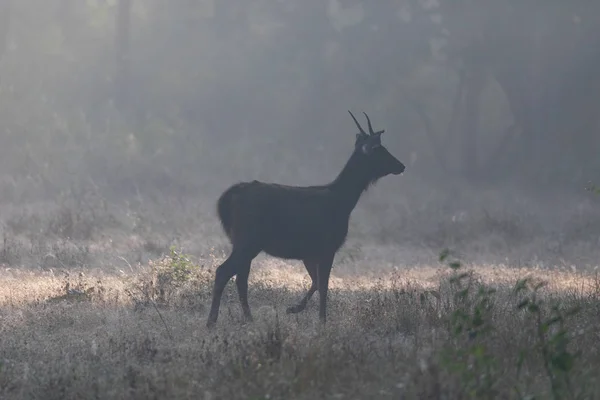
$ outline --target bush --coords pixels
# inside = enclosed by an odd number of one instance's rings
[[[183,307],[187,308],[197,306],[206,300],[210,295],[210,283],[212,279],[212,272],[202,266],[191,261],[191,256],[183,253],[172,246],[168,254],[157,261],[149,261],[150,273],[138,279],[132,284],[128,292],[137,307],[154,303],[158,305]]]

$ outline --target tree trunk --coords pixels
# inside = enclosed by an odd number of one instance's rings
[[[468,68],[466,73],[465,102],[463,118],[464,122],[462,144],[462,168],[463,176],[470,180],[477,179],[478,173],[478,154],[477,150],[478,146],[478,136],[480,113],[479,101],[484,87],[485,79],[485,69],[482,64],[476,60]]]
[[[0,62],[1,62],[6,52],[8,45],[9,31],[12,7],[11,6],[11,0],[3,0],[0,4]]]
[[[115,52],[116,73],[115,74],[115,102],[119,105],[124,105],[128,103],[129,90],[129,71],[131,12],[132,0],[119,0],[116,19]]]
[[[74,35],[76,35],[77,27],[77,22],[74,9],[76,6],[75,0],[61,0],[56,11],[56,18],[57,22],[60,27],[63,37],[64,41],[68,44]]]

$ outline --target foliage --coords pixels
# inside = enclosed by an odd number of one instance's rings
[[[531,349],[524,349],[520,351],[517,367],[517,374],[520,373],[524,361],[532,352],[536,352],[542,357],[543,363],[550,386],[552,398],[557,399],[578,399],[588,398],[585,386],[577,388],[573,386],[573,378],[576,373],[576,362],[580,355],[580,351],[574,352],[569,349],[572,348],[571,339],[573,333],[569,322],[580,310],[580,306],[566,308],[559,300],[549,303],[539,296],[538,292],[545,286],[546,282],[540,281],[536,282],[530,279],[526,278],[517,282],[514,292],[523,297],[516,308],[528,313],[529,317],[535,328],[533,335],[535,339],[535,346]]]
[[[465,398],[496,398],[499,394],[497,388],[501,379],[498,368],[498,361],[489,351],[487,346],[494,344],[495,331],[493,314],[496,290],[477,283],[474,279],[472,271],[462,272],[462,264],[458,261],[449,261],[448,266],[453,270],[449,280],[452,287],[454,309],[448,317],[449,329],[451,340],[440,354],[440,363],[448,372],[459,377]],[[547,283],[543,281],[535,281],[530,278],[525,278],[518,281],[514,288],[514,293],[517,297],[515,312],[525,312],[524,321],[526,330],[530,329],[534,346],[520,349],[513,365],[516,371],[517,379],[521,377],[523,367],[530,359],[541,358],[549,386],[548,392],[555,399],[579,399],[588,398],[587,385],[577,387],[572,383],[578,369],[575,365],[582,352],[572,350],[573,325],[571,321],[582,310],[580,305],[566,306],[559,300],[549,302],[538,293]],[[524,393],[518,382],[514,387],[520,399],[533,399],[537,397]],[[440,254],[440,261],[446,261],[451,254],[447,249]]]
[[[588,185],[584,188],[588,191],[592,193],[597,195],[600,194],[600,187],[593,183],[592,182],[588,182]]]
[[[443,350],[440,355],[440,364],[452,374],[457,374],[462,384],[465,397],[476,399],[489,399],[496,398],[498,394],[496,387],[498,374],[494,357],[489,354],[487,347],[486,337],[494,331],[492,320],[493,304],[495,289],[486,287],[477,283],[473,276],[472,272],[461,272],[462,268],[460,261],[451,261],[447,263],[453,272],[449,279],[452,291],[453,310],[448,317],[448,328],[452,340]],[[444,263],[450,255],[447,249],[440,254],[440,261]]]
[[[157,263],[151,263],[151,267],[155,269],[159,281],[159,285],[171,285],[178,286],[190,280],[194,273],[200,270],[200,266],[192,263],[190,260],[191,256],[180,252],[173,246],[171,246],[169,254]]]
[[[209,283],[212,278],[211,271],[204,269],[201,265],[193,263],[190,255],[182,253],[173,246],[170,247],[169,254],[156,261],[150,261],[150,270],[148,276],[133,282],[128,290],[129,295],[138,307],[156,303],[166,305],[174,301],[180,306],[190,307],[207,298],[210,294]],[[195,288],[199,293],[191,293]]]

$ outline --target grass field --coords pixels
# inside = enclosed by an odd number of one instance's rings
[[[600,398],[600,281],[593,263],[597,256],[589,216],[580,218],[581,206],[565,218],[564,235],[558,239],[541,231],[539,220],[496,212],[434,212],[408,205],[410,213],[371,205],[379,200],[374,196],[356,213],[348,242],[337,256],[332,277],[327,327],[318,325],[317,294],[303,314],[286,316],[285,307],[298,301],[308,286],[308,277],[300,263],[258,256],[251,272],[250,303],[256,321],[243,325],[234,284],[228,284],[216,330],[208,331],[205,325],[214,270],[227,254],[228,247],[213,214],[212,202],[179,202],[167,199],[159,207],[148,203],[128,208],[92,200],[40,206],[3,206],[4,238],[0,256],[4,265],[0,273],[0,399],[150,399],[154,398],[253,399],[469,399],[589,399]],[[461,255],[439,260],[439,251],[445,247],[457,248]],[[398,219],[405,221],[406,230],[393,230]],[[391,212],[399,217],[389,223]]]
[[[252,276],[251,301],[256,321],[243,325],[234,285],[229,285],[216,331],[208,332],[204,325],[210,293],[211,270],[219,259],[200,260],[204,267],[175,253],[149,266],[141,266],[120,276],[99,271],[72,272],[68,275],[7,269],[0,274],[1,334],[0,392],[2,398],[61,399],[111,398],[304,399],[323,398],[525,398],[526,394],[542,398],[576,398],[598,398],[600,354],[597,343],[600,338],[600,280],[592,276],[495,266],[476,266],[477,273],[453,284],[452,276],[459,274],[442,265],[407,269],[373,279],[357,276],[333,278],[328,326],[319,327],[315,300],[304,313],[297,316],[284,315],[286,306],[295,302],[308,283],[300,266],[265,258],[257,263]],[[524,275],[550,282],[538,295],[543,299],[539,314],[516,308],[529,292],[514,293],[514,284]],[[550,305],[560,303],[561,313],[576,306],[582,309],[539,334],[544,321],[554,315]],[[478,290],[493,287],[498,290],[482,302]],[[459,311],[464,313],[463,331],[457,331]],[[473,285],[464,299],[456,295],[469,284]]]

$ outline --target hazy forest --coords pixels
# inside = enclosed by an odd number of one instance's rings
[[[600,189],[600,62],[600,2],[581,0],[301,0],[0,0],[0,399],[600,399]],[[232,250],[216,216],[216,199],[232,184],[253,179],[290,185],[322,185],[334,179],[352,152],[357,128],[346,111],[367,112],[378,129],[385,129],[384,146],[407,166],[403,175],[384,178],[363,195],[353,213],[347,240],[334,259],[327,326],[318,324],[318,292],[303,314],[286,315],[286,307],[297,301],[311,283],[302,263],[258,255],[250,276],[250,302],[256,320],[244,324],[234,282],[227,285],[216,330],[205,328],[215,269]]]

